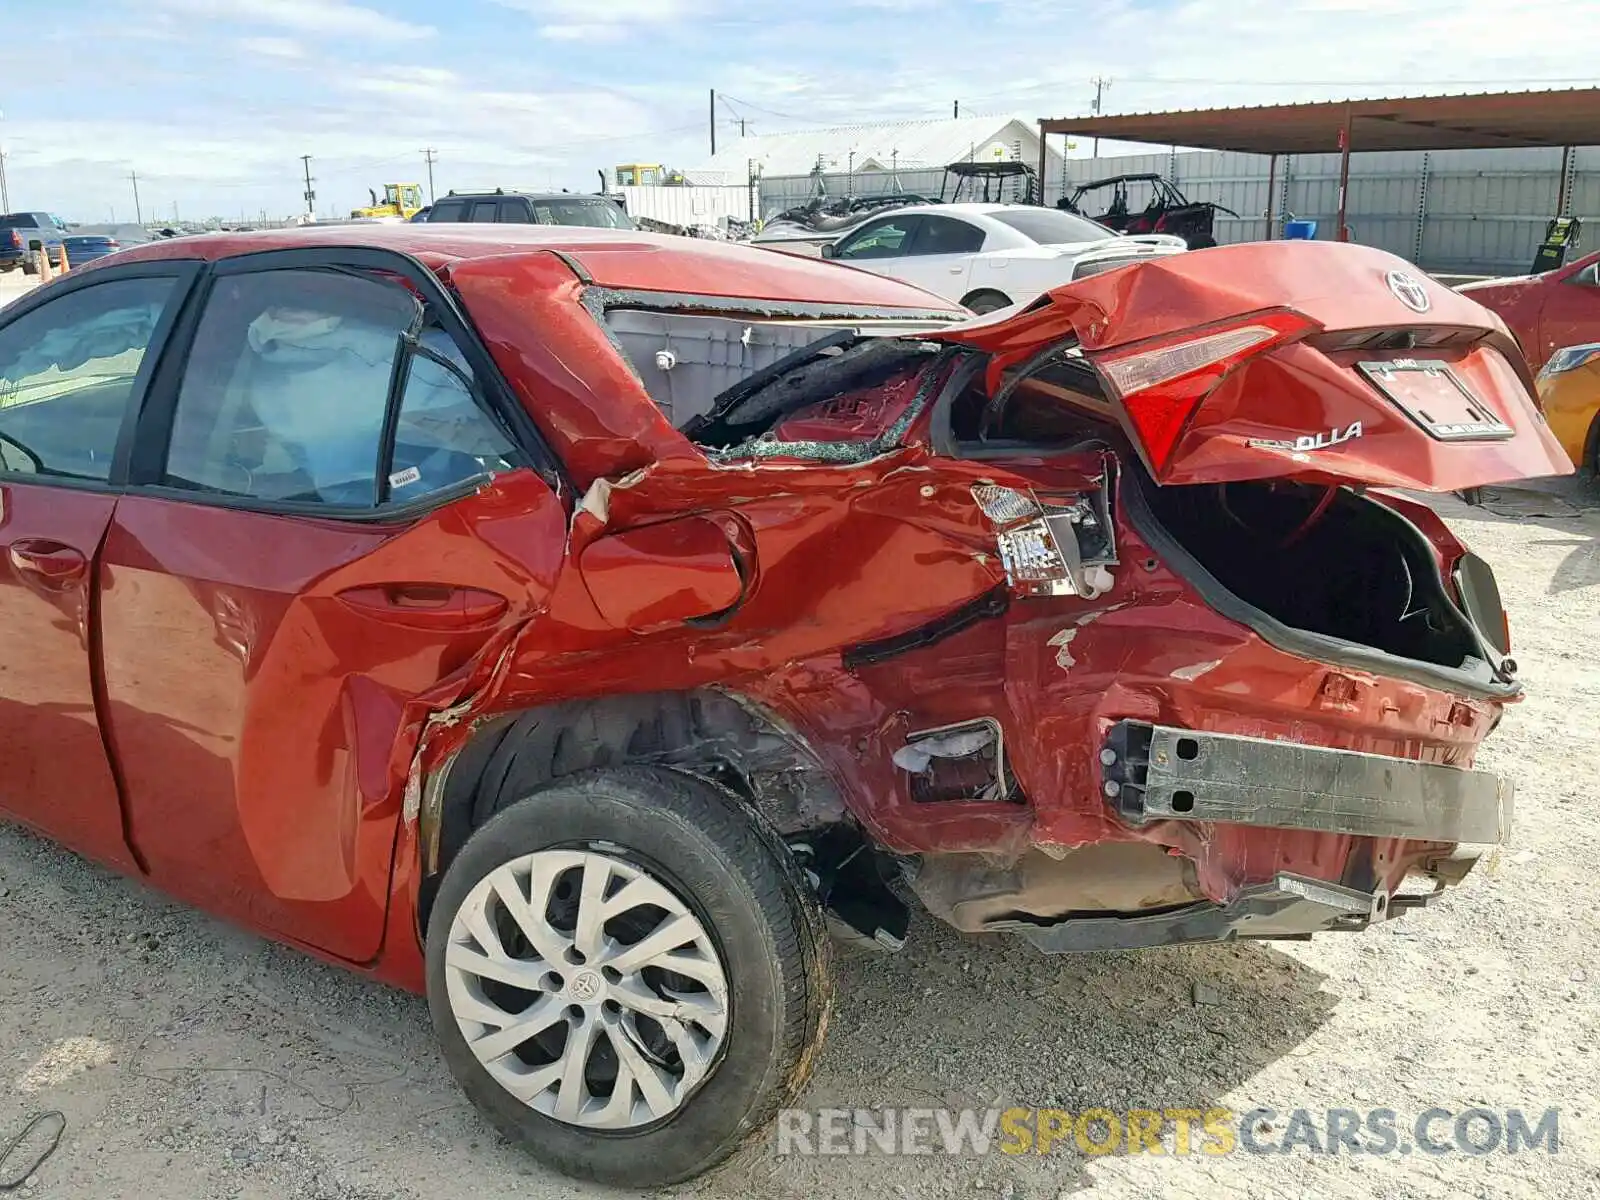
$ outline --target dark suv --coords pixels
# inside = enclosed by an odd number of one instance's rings
[[[497,189],[491,193],[450,193],[447,198],[434,204],[426,220],[430,222],[508,223],[577,226],[630,230],[636,227],[620,204],[606,196],[566,193],[507,193]]]

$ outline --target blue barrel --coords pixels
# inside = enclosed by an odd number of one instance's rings
[[[1283,223],[1283,239],[1288,240],[1315,240],[1318,224],[1316,220],[1289,220]]]

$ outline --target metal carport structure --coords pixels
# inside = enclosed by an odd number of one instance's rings
[[[1271,158],[1268,194],[1268,237],[1273,236],[1273,181],[1280,155],[1338,151],[1341,156],[1337,237],[1342,241],[1349,237],[1346,219],[1350,154],[1363,151],[1483,149],[1558,147],[1564,151],[1556,213],[1565,212],[1571,183],[1573,146],[1600,145],[1600,87],[1592,88],[1375,99],[1064,118],[1040,118],[1040,175],[1043,179],[1046,137],[1053,133],[1112,140],[1259,154]]]

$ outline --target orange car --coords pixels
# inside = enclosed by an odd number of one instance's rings
[[[1539,373],[1538,387],[1550,428],[1574,463],[1600,472],[1600,343],[1589,343],[1556,350]]]

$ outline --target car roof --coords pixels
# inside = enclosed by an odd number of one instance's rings
[[[477,200],[510,197],[525,198],[539,200],[552,200],[607,201],[615,203],[610,197],[589,193],[553,192],[542,192],[515,190],[469,191],[453,190],[434,204],[453,199],[462,200]]]
[[[386,249],[413,256],[436,272],[458,262],[518,255],[560,254],[586,283],[608,288],[807,304],[846,304],[964,315],[951,302],[906,283],[827,261],[738,244],[635,231],[552,225],[443,223],[316,226],[245,232],[223,232],[161,240],[136,247],[115,255],[114,264],[165,259],[221,260],[265,252],[321,247]],[[112,260],[96,260],[108,265],[89,264],[84,270],[111,269]]]
[[[989,216],[1022,208],[1038,207],[994,202],[958,202],[954,203],[935,203],[906,206],[887,210],[873,216],[922,215]]]

